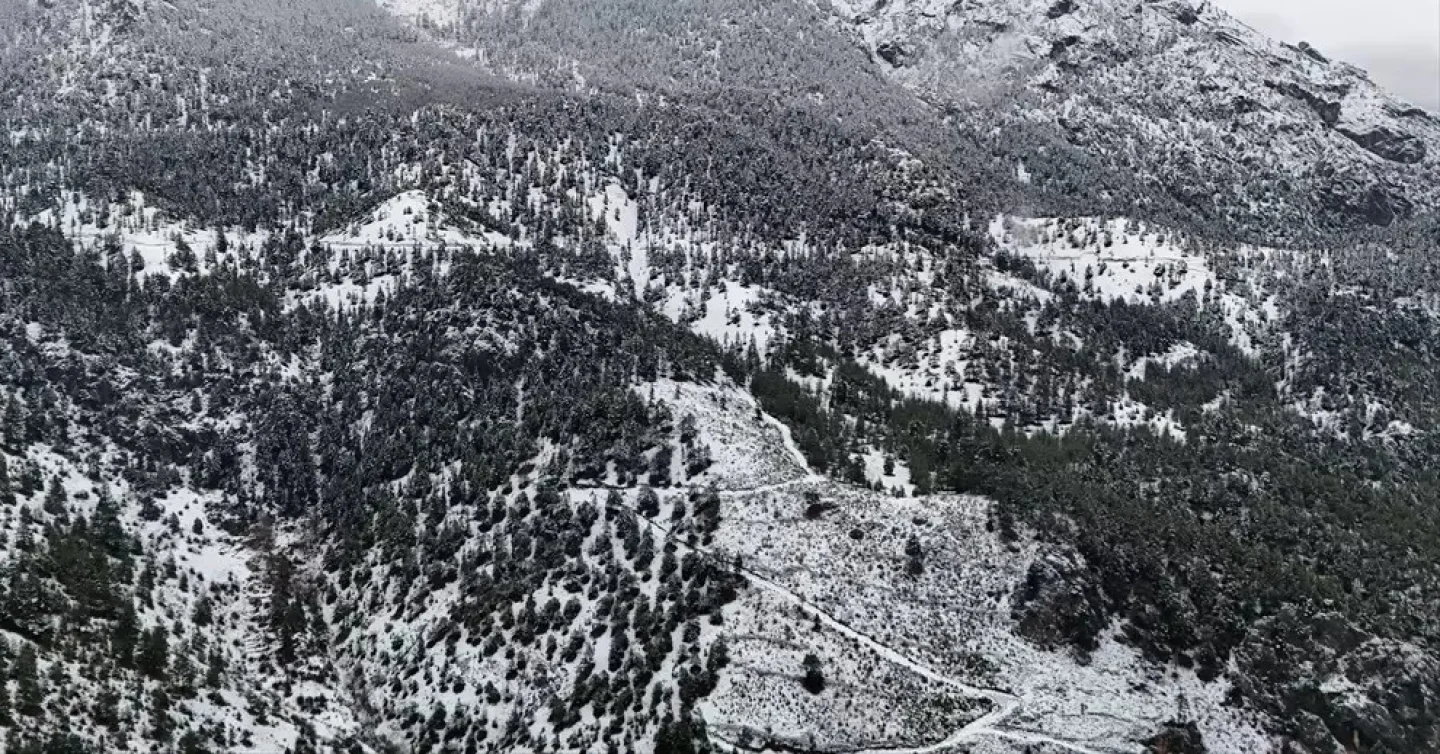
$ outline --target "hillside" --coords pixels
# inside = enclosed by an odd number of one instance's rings
[[[886,75],[938,107],[954,109],[956,122],[975,123],[975,112],[997,112],[1008,124],[1042,126],[1109,168],[1138,174],[1142,191],[1170,196],[1197,219],[1274,235],[1280,227],[1293,228],[1292,239],[1309,230],[1367,224],[1385,226],[1433,205],[1440,145],[1440,118],[1382,91],[1362,71],[1307,45],[1293,46],[1269,40],[1208,2],[1172,0],[1074,2],[1070,0],[946,3],[915,0],[871,4],[835,1],[836,24],[858,38]],[[1039,148],[1033,156],[1017,155],[1037,179],[1045,182],[1047,155]]]
[[[924,3],[384,2],[0,1],[6,65],[0,188],[0,754],[130,752],[701,752],[1090,754],[1440,752],[1440,542],[1433,530],[1440,316],[1434,200],[1440,126],[1314,50],[1275,45],[1209,7],[1161,3]]]

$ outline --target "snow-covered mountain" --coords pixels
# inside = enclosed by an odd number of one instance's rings
[[[1440,160],[1440,117],[1406,103],[1377,87],[1363,71],[1307,45],[1292,46],[1270,40],[1209,3],[1186,0],[1012,0],[856,2],[833,1],[838,24],[858,37],[885,74],[937,106],[965,112],[997,108],[1008,121],[1045,125],[1101,162],[1140,174],[1143,187],[1176,195],[1184,205],[1234,224],[1307,224],[1360,221],[1384,226],[1433,204]]]
[[[1308,46],[1290,46],[1267,39],[1208,2],[1132,0],[939,0],[679,3],[475,2],[384,3],[488,70],[566,88],[638,88],[682,97],[688,92],[759,91],[860,127],[873,127],[885,139],[1004,196],[1002,209],[1016,211],[1042,204],[1069,213],[1100,202],[1114,213],[1164,215],[1172,222],[1277,241],[1304,242],[1316,231],[1394,223],[1434,205],[1440,149],[1440,119],[1377,88],[1362,71]],[[1013,186],[1017,163],[1031,176],[1028,184]],[[628,25],[604,22],[618,16],[637,19]]]
[[[1314,50],[1274,44],[1208,6],[1163,2],[680,0],[201,1],[0,0],[6,76],[0,118],[0,752],[701,752],[1081,754],[1440,751],[1440,542],[1428,524],[1440,497],[1433,466],[1440,415],[1440,271],[1434,266],[1437,123]]]

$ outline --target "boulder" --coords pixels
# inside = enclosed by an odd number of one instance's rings
[[[1074,0],[1057,0],[1048,10],[1046,14],[1047,18],[1052,20],[1060,18],[1069,14],[1076,10],[1078,6]]]
[[[1296,47],[1297,50],[1308,57],[1318,62],[1327,64],[1331,62],[1327,57],[1322,54],[1308,42],[1302,41]]]
[[[879,44],[876,49],[876,53],[880,58],[893,67],[903,67],[906,63],[910,56],[910,52],[902,43],[894,41],[887,41]]]
[[[1164,752],[1164,754],[1208,754],[1201,732],[1194,721],[1183,723],[1173,722],[1167,723],[1157,735],[1143,742],[1149,752]]]
[[[1030,567],[1025,582],[1017,592],[1012,613],[1019,634],[1040,646],[1052,649],[1069,645],[1083,652],[1093,651],[1098,645],[1097,636],[1109,622],[1103,592],[1093,572],[1080,554],[1067,548],[1053,550],[1038,557]]]

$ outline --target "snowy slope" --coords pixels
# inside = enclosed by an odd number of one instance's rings
[[[1230,686],[1223,680],[1202,684],[1191,671],[1157,668],[1107,634],[1096,653],[1083,662],[1068,653],[1044,651],[1016,635],[1010,604],[1032,562],[1045,551],[1035,542],[1007,548],[987,529],[989,501],[955,496],[899,498],[841,485],[808,474],[791,451],[717,459],[706,478],[719,489],[725,505],[724,522],[711,552],[742,558],[752,583],[724,625],[734,664],[703,709],[719,739],[753,746],[767,740],[830,750],[932,750],[964,743],[1007,752],[1034,745],[1081,753],[1141,751],[1137,743],[1166,722],[1186,716],[1199,723],[1212,752],[1250,754],[1269,745],[1257,722],[1223,703]],[[786,435],[753,411],[745,394],[737,389],[661,382],[652,390],[679,414],[694,416],[704,440],[716,448],[786,443]],[[805,654],[821,656],[830,685],[821,695],[807,695],[798,689]],[[904,544],[912,535],[924,544],[926,566],[920,578],[905,575]],[[806,516],[807,507],[818,501],[831,506],[821,516]]]
[[[1138,177],[1141,186],[1166,192],[1197,212],[1278,238],[1315,224],[1354,223],[1388,224],[1426,206],[1440,184],[1440,119],[1381,90],[1360,70],[1307,47],[1271,41],[1207,1],[1185,0],[1156,2],[1041,0],[898,0],[886,3],[821,0],[834,14],[834,22],[870,53],[881,72],[928,100],[966,112],[999,111],[1002,122],[987,139],[1003,150],[1012,131],[1004,122],[1042,127],[1055,144],[1031,143],[1017,158],[1025,164],[1025,184],[1046,185],[1044,163],[1050,150],[1076,147],[1103,165]]]

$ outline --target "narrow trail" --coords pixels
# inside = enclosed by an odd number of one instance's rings
[[[749,488],[729,489],[720,489],[716,492],[723,497],[733,497],[754,495],[786,489],[812,482],[819,481],[819,477],[807,477]]]
[[[968,696],[985,698],[995,707],[989,713],[965,725],[943,740],[923,747],[873,749],[858,751],[849,754],[936,754],[981,737],[997,738],[1027,744],[1044,744],[1056,746],[1078,754],[1114,754],[1077,743],[1039,734],[997,727],[1023,706],[1022,699],[1007,691],[975,686],[938,671],[927,664],[883,643],[856,629],[793,591],[748,567],[740,567],[739,571],[751,584],[797,607],[825,626],[850,639],[879,657],[936,683],[953,688]],[[707,548],[690,545],[668,527],[649,518],[627,505],[636,518],[654,529],[683,552],[693,552],[711,559],[716,555]],[[731,494],[750,494],[775,489],[777,484],[745,490],[733,490]],[[746,751],[741,746],[721,741],[733,751]],[[809,478],[795,480],[780,487],[807,482]]]
[[[1013,693],[999,689],[978,687],[946,674],[856,629],[795,592],[751,568],[742,566],[738,570],[751,584],[797,607],[820,623],[855,642],[880,658],[936,683],[952,688],[968,696],[984,698],[992,704],[993,710],[960,728],[943,740],[926,746],[872,749],[850,752],[846,754],[937,754],[981,738],[1001,739],[1021,744],[1051,745],[1078,754],[1115,754],[1111,751],[1091,748],[1085,745],[1040,734],[999,727],[1023,707],[1023,701]],[[795,461],[802,475],[788,481],[742,489],[719,490],[721,496],[738,496],[758,494],[825,480],[825,476],[812,472],[786,424],[765,413],[763,419],[778,431],[789,456]],[[709,548],[689,544],[669,527],[642,515],[630,505],[625,505],[637,518],[657,531],[681,550],[714,559],[716,555]],[[722,746],[734,752],[755,751],[721,739]]]

